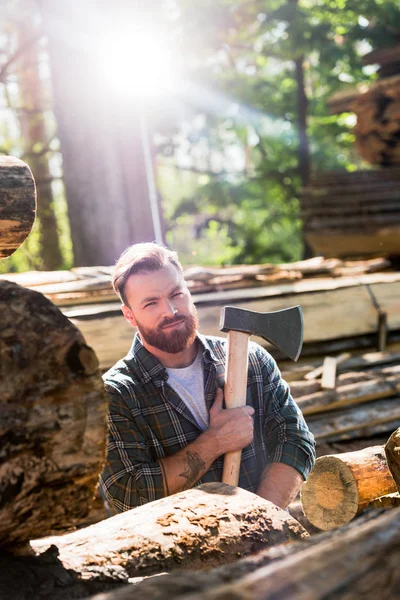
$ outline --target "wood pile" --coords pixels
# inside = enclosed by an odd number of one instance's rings
[[[334,380],[334,387],[322,388],[323,376],[322,368],[314,370],[315,363],[307,365],[303,364],[283,371],[284,378],[289,382],[292,394],[303,413],[316,440],[318,454],[323,455],[364,447],[371,444],[371,440],[378,439],[381,444],[400,424],[400,352],[378,352],[352,356],[337,364]],[[326,364],[324,359],[320,359],[320,367]]]
[[[235,305],[257,311],[268,312],[298,305],[302,308],[305,327],[303,356],[317,356],[345,351],[364,351],[396,347],[400,339],[400,272],[395,271],[390,261],[383,257],[362,261],[316,258],[287,265],[258,265],[213,269],[196,267],[185,270],[185,276],[198,310],[201,330],[204,334],[221,335],[219,328],[220,309],[226,305]],[[40,291],[60,309],[80,330],[99,358],[101,370],[108,369],[129,350],[134,332],[124,318],[111,287],[111,267],[94,267],[63,272],[10,274],[1,276],[0,280],[8,279],[33,290]],[[275,356],[282,359],[274,348],[268,347]],[[254,338],[267,347],[263,339]]]
[[[351,109],[357,116],[357,122],[354,128],[356,139],[355,145],[361,157],[371,164],[386,167],[400,165],[400,73],[381,79],[371,85],[367,91],[356,98],[351,105]]]
[[[385,514],[375,510],[336,532],[310,537],[302,525],[287,512],[249,492],[221,484],[207,484],[83,527],[102,467],[106,441],[106,403],[97,357],[82,335],[87,317],[94,314],[93,342],[102,351],[95,334],[100,325],[99,313],[115,320],[106,328],[109,345],[116,332],[118,303],[110,300],[110,272],[102,268],[62,274],[41,275],[4,276],[0,281],[0,440],[0,596],[11,600],[88,598],[102,591],[101,600],[133,597],[149,598],[251,598],[362,597],[374,599],[378,592],[394,598],[398,591],[400,514],[397,509]],[[353,263],[318,259],[293,265],[265,265],[224,270],[190,269],[185,274],[201,313],[203,331],[215,334],[221,306],[229,301],[265,312],[301,303],[309,325],[307,344],[319,358],[304,361],[286,372],[294,393],[319,441],[341,441],[395,429],[400,379],[395,339],[400,329],[399,290],[400,276],[385,259]],[[384,446],[392,480],[383,469],[381,449],[369,449],[368,471],[383,470],[374,489],[390,491],[400,486],[400,428]],[[363,462],[347,458],[346,464],[359,491]],[[345,331],[347,351],[337,356],[321,356],[321,348],[337,348]],[[351,356],[348,347],[359,348],[378,345],[381,352]],[[118,343],[112,348],[119,356],[102,355],[103,368],[127,352]],[[9,279],[24,281],[24,288]],[[63,312],[52,303],[57,300]]]
[[[308,185],[302,190],[302,215],[306,240],[313,251],[326,257],[360,257],[380,254],[381,256],[400,255],[400,168],[376,170],[362,170],[354,172],[338,171],[322,172],[312,177]],[[368,141],[366,145],[371,153],[373,145]]]
[[[400,256],[400,185],[400,45],[374,50],[363,58],[364,64],[379,64],[378,80],[372,84],[346,89],[335,94],[328,102],[328,109],[331,114],[353,112],[358,117],[354,128],[356,150],[363,159],[378,169],[369,171],[343,172],[322,172],[312,179],[302,192],[302,211],[306,239],[313,252],[326,256],[351,257],[381,255]]]

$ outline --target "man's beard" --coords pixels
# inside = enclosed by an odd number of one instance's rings
[[[190,347],[194,341],[196,336],[196,332],[198,328],[198,317],[196,308],[194,307],[191,315],[185,315],[178,313],[171,319],[166,318],[154,329],[143,327],[136,319],[139,332],[143,341],[161,351],[172,354],[177,354]],[[183,321],[183,327],[169,331],[162,328],[178,321]]]

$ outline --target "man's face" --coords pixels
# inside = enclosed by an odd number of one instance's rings
[[[190,347],[194,341],[198,324],[197,312],[186,284],[182,275],[174,265],[170,264],[156,271],[143,271],[130,276],[125,287],[125,292],[129,306],[123,305],[122,309],[127,320],[139,330],[143,343],[168,353],[176,354]]]

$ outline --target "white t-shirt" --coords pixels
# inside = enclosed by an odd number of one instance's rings
[[[166,368],[169,377],[168,381],[169,385],[173,388],[185,404],[193,416],[200,429],[204,431],[209,425],[209,417],[204,396],[204,382],[202,352],[201,347],[193,363],[187,367],[179,368]]]

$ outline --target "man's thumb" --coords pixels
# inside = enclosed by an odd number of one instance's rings
[[[215,396],[213,406],[212,404],[211,410],[216,411],[221,411],[223,406],[223,391],[221,388],[217,388]]]

